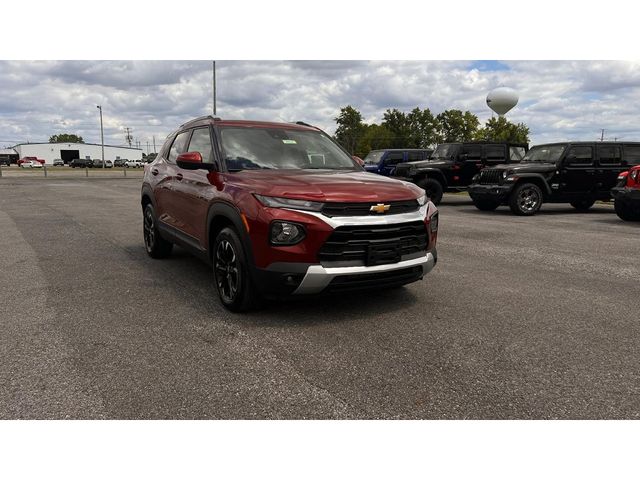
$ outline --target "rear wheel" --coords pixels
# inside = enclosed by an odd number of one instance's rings
[[[227,227],[219,232],[214,241],[212,259],[215,285],[222,304],[231,311],[240,312],[249,310],[256,305],[260,297],[252,281],[242,242],[233,228]]]
[[[145,248],[149,256],[156,259],[164,258],[170,255],[173,247],[173,244],[161,237],[160,233],[157,227],[157,222],[154,210],[152,204],[147,204],[143,211],[143,232]]]
[[[440,182],[432,178],[425,178],[418,181],[417,185],[424,189],[428,198],[436,205],[440,204],[443,196],[443,187]]]
[[[540,208],[542,203],[543,197],[541,189],[536,185],[532,183],[524,183],[517,186],[512,192],[509,198],[509,205],[512,212],[517,215],[526,216],[534,215]]]
[[[582,200],[574,201],[569,203],[577,210],[580,211],[586,211],[591,208],[594,204],[596,200],[588,199],[584,199]]]
[[[472,200],[477,209],[484,211],[494,211],[500,204],[500,202],[494,200],[486,199],[480,199],[472,198]]]

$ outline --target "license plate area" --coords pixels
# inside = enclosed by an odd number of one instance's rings
[[[400,260],[399,246],[397,242],[392,243],[382,244],[373,244],[369,245],[367,253],[367,260],[366,265],[371,266],[398,263]]]

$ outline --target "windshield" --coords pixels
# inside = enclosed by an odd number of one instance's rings
[[[279,128],[260,128],[222,127],[220,136],[224,158],[228,169],[232,172],[247,169],[311,169],[352,170],[357,169],[354,161],[329,138],[320,132],[314,131]]]
[[[456,156],[460,149],[460,144],[439,144],[433,153],[430,158],[433,159],[449,159]]]
[[[385,151],[372,151],[365,157],[364,161],[364,165],[377,165],[379,162],[384,152]]]
[[[566,147],[565,145],[542,145],[540,146],[532,147],[523,158],[522,162],[535,162],[556,163],[562,155]]]

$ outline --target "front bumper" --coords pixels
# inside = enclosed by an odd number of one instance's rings
[[[306,273],[297,289],[293,293],[294,295],[305,294],[316,294],[322,292],[331,284],[334,279],[338,279],[342,277],[347,277],[354,280],[354,285],[361,285],[364,289],[367,283],[362,283],[358,284],[359,276],[372,275],[384,273],[391,273],[406,270],[407,277],[397,277],[389,276],[388,278],[391,283],[403,282],[397,284],[408,283],[420,279],[424,275],[431,271],[437,262],[437,254],[428,251],[425,256],[420,257],[392,264],[387,264],[372,266],[359,266],[326,268],[321,265],[312,265],[308,267]],[[365,276],[360,279],[366,280]],[[402,280],[409,280],[405,282]]]
[[[473,184],[468,187],[468,193],[472,198],[485,199],[490,199],[503,201],[507,199],[514,185],[507,185],[491,184],[487,185],[483,184]]]
[[[618,201],[622,201],[626,203],[633,204],[640,203],[640,189],[635,188],[621,187],[615,187],[611,190],[611,194],[614,199]]]

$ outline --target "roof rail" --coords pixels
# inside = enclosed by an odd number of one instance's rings
[[[198,117],[194,119],[188,121],[179,126],[181,128],[189,124],[208,119],[211,120],[221,120],[221,118],[216,116],[209,115],[205,115],[205,116]]]
[[[311,127],[313,127],[313,126],[309,124],[302,121],[296,121],[295,124]]]

